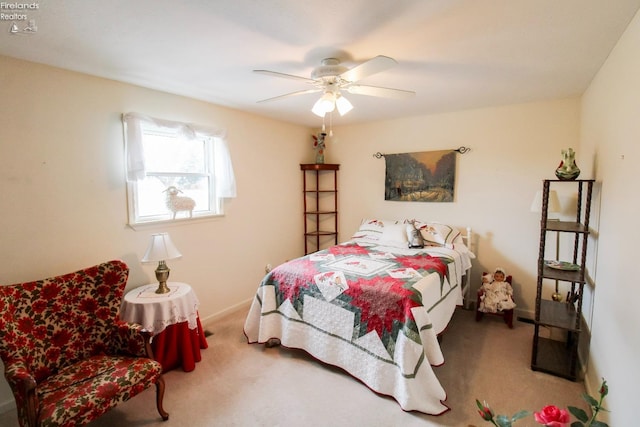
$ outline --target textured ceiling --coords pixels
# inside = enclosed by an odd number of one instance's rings
[[[640,6],[640,0],[336,0],[194,0],[181,2],[165,0],[40,0],[35,10],[1,10],[3,14],[20,13],[35,21],[38,32],[10,34],[11,20],[0,20],[0,54],[46,64],[186,96],[303,125],[318,126],[321,120],[309,110],[319,95],[309,94],[258,104],[258,100],[309,88],[304,82],[261,75],[251,70],[265,69],[307,77],[324,57],[337,57],[349,68],[378,55],[391,56],[399,65],[366,78],[360,83],[416,91],[416,96],[408,100],[386,99],[346,94],[355,107],[347,116],[333,116],[334,125],[571,96],[582,94]],[[15,21],[22,30],[28,20]]]

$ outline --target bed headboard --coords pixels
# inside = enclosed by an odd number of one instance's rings
[[[474,249],[473,235],[472,228],[468,226],[467,228],[466,226],[466,234],[462,235],[463,240],[468,249],[472,252],[474,252],[475,247]]]
[[[471,305],[473,302],[471,296],[471,268],[469,268],[463,277],[462,286],[463,304],[463,308],[467,309],[471,309]],[[472,228],[468,226],[466,228],[466,233],[462,235],[463,242],[472,253],[475,253],[474,241]]]

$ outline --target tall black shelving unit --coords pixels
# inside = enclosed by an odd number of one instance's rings
[[[586,281],[586,261],[589,230],[589,222],[594,180],[543,180],[542,210],[537,278],[537,287],[531,368],[536,371],[540,371],[575,381],[578,377],[579,370],[578,345],[582,331],[582,309],[584,285]],[[557,221],[548,219],[548,210],[550,189],[552,185],[575,185],[578,192],[575,221]],[[548,232],[571,234],[575,237],[571,261],[566,261],[574,265],[564,269],[544,259]],[[548,300],[543,294],[543,279],[548,279],[571,283],[565,301]],[[551,337],[541,337],[541,330],[550,330]],[[563,339],[554,338],[552,331]]]

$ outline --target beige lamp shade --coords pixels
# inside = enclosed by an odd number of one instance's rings
[[[180,258],[182,255],[174,245],[168,233],[158,233],[152,235],[149,245],[141,261],[144,263],[162,261],[172,259]]]
[[[548,213],[559,213],[561,210],[559,199],[556,190],[549,190]],[[542,212],[542,190],[537,191],[530,208],[531,212],[540,213]]]

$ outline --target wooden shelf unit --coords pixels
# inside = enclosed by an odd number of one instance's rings
[[[594,180],[575,180],[571,181],[553,180],[544,180],[543,185],[541,226],[537,278],[537,286],[531,368],[536,371],[544,372],[574,381],[578,379],[579,364],[578,355],[578,344],[582,330],[582,307],[586,270],[586,261],[591,203]],[[548,221],[548,203],[551,184],[556,185],[576,185],[578,193],[576,211],[576,221]],[[549,267],[545,262],[546,241],[548,232],[563,233],[570,233],[574,235],[574,242],[571,263],[578,265],[578,270],[560,270]],[[569,301],[557,301],[543,298],[543,279],[570,283]],[[560,340],[540,336],[542,329],[555,330],[564,338]]]
[[[303,176],[304,224],[305,255],[321,249],[323,243],[333,241],[333,244],[338,244],[338,187],[337,174],[340,164],[300,164]],[[321,229],[321,225],[328,228]],[[325,176],[333,174],[333,176]]]

